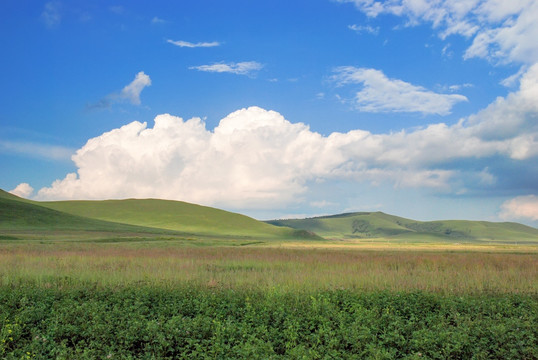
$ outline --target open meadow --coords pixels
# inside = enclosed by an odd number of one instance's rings
[[[346,289],[356,291],[422,291],[447,294],[509,293],[538,294],[538,247],[452,245],[448,244],[426,245],[379,243],[309,242],[247,242],[191,240],[191,244],[173,240],[161,240],[149,241],[144,239],[118,242],[80,242],[76,241],[4,242],[0,248],[0,273],[3,285],[15,285],[29,283],[45,287],[89,285],[96,286],[126,286],[146,284],[153,286],[171,287],[189,285],[214,288],[298,291]]]
[[[2,241],[0,245],[0,355],[8,359],[34,358],[84,359],[115,358],[173,359],[178,358],[247,358],[251,359],[394,358],[479,358],[530,359],[538,357],[538,247],[490,246],[391,244],[385,241],[355,242],[251,242],[200,238],[195,240],[154,239],[56,241],[52,240]]]
[[[27,200],[0,191],[0,358],[5,359],[443,359],[538,359],[538,230],[515,223],[465,222],[461,221],[419,222],[382,213],[354,213],[275,224],[220,210],[187,203],[157,200],[71,201],[46,203]]]

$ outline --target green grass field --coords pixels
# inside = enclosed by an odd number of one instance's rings
[[[538,245],[532,229],[519,225],[454,221],[423,223],[379,213],[368,213],[299,220],[281,228],[237,214],[185,203],[156,200],[126,200],[83,202],[31,202],[0,191],[0,358],[5,359],[423,359],[538,359]]]
[[[413,248],[382,250],[358,248],[298,248],[256,245],[232,246],[226,245],[186,246],[174,240],[149,242],[142,240],[132,242],[30,241],[0,242],[0,357],[5,359],[36,358],[79,359],[204,359],[223,358],[274,359],[388,359],[452,358],[538,359],[538,253],[468,250],[453,251]]]

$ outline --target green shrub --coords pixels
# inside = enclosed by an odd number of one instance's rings
[[[8,359],[34,358],[83,359],[174,359],[237,358],[260,359],[361,359],[365,358],[388,359],[464,359],[471,358],[538,359],[538,297],[531,295],[479,295],[453,296],[419,293],[394,293],[384,292],[362,293],[343,290],[295,293],[281,293],[275,291],[235,290],[186,287],[168,288],[149,287],[102,288],[92,287],[66,288],[6,287],[0,287],[0,357]]]

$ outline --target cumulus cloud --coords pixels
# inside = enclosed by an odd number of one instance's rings
[[[185,41],[180,41],[182,40],[176,41],[168,39],[167,42],[176,46],[183,47],[191,48],[206,47],[216,47],[221,45],[220,43],[215,41],[213,42],[203,42],[193,43]]]
[[[211,132],[199,117],[188,120],[166,114],[157,116],[152,128],[145,123],[133,122],[89,140],[72,158],[78,170],[38,192],[37,199],[95,199],[137,197],[142,198],[152,197],[174,199],[229,208],[266,208],[286,205],[300,200],[312,182],[344,179],[353,182],[388,183],[400,188],[428,188],[438,193],[461,194],[466,192],[466,179],[483,187],[493,186],[498,181],[494,167],[459,167],[453,165],[482,159],[503,158],[510,162],[533,161],[538,155],[538,108],[534,101],[538,87],[538,68],[532,67],[522,79],[519,91],[497,101],[482,111],[451,126],[442,123],[432,124],[423,128],[384,134],[375,134],[359,129],[325,136],[312,131],[304,123],[292,123],[276,112],[254,107],[238,110],[225,117]]]
[[[248,61],[250,62],[228,63],[218,63],[210,65],[193,66],[188,69],[193,69],[206,72],[229,73],[237,74],[242,75],[250,75],[262,69],[264,65],[255,61]]]
[[[536,221],[538,220],[538,196],[532,195],[526,196],[520,196],[507,201],[502,204],[501,208],[501,212],[499,216],[503,219],[507,220],[512,219],[528,219]]]
[[[486,155],[500,151],[493,145],[480,143],[478,139],[458,139],[462,131],[440,125],[409,133],[376,135],[360,130],[322,136],[301,123],[292,123],[276,112],[253,107],[234,112],[223,119],[213,131],[207,130],[204,123],[198,118],[186,120],[166,114],[157,116],[153,128],[148,128],[146,123],[134,122],[89,140],[72,158],[79,170],[53,183],[51,187],[41,189],[38,194],[39,199],[71,199],[80,198],[93,199],[135,197],[157,197],[190,201],[204,204],[246,208],[288,204],[294,201],[307,190],[307,182],[319,179],[346,179],[376,183],[388,181],[399,187],[429,187],[448,192],[451,178],[457,174],[453,171],[430,167],[451,157],[478,156],[476,149]]]
[[[531,66],[521,77],[519,90],[511,93],[506,97],[499,97],[485,109],[469,117],[468,121],[473,127],[473,132],[482,138],[503,140],[504,139],[513,138],[513,142],[506,144],[507,148],[513,158],[527,158],[538,154],[538,101],[538,64]]]
[[[96,103],[87,105],[87,109],[97,109],[108,108],[114,103],[123,102],[127,101],[134,105],[140,105],[141,103],[140,95],[143,89],[151,85],[151,80],[149,76],[142,71],[141,71],[135,75],[135,79],[130,83],[123,88],[119,93],[114,93],[110,94]]]
[[[354,107],[359,111],[372,112],[419,112],[425,114],[432,114],[445,115],[450,114],[452,108],[457,102],[467,101],[466,96],[455,94],[439,94],[416,85],[397,79],[388,78],[382,71],[368,68],[357,68],[350,66],[340,67],[335,69],[335,75],[331,78],[340,86],[351,84],[357,84],[362,85],[362,89],[357,92],[352,102]]]
[[[22,183],[18,185],[17,185],[14,189],[10,190],[9,193],[24,198],[29,198],[32,194],[34,190],[28,183]]]

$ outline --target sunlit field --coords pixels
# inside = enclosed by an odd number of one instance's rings
[[[364,359],[476,358],[529,359],[538,358],[538,255],[534,247],[446,244],[389,244],[385,241],[357,242],[286,242],[206,240],[118,239],[105,241],[1,241],[0,250],[0,357],[8,359],[54,358],[59,359],[208,359],[212,358],[285,359]]]
[[[64,286],[82,284],[113,285],[148,284],[169,287],[187,284],[210,287],[259,289],[306,290],[348,289],[359,291],[423,291],[448,294],[475,293],[538,293],[538,255],[532,248],[471,246],[467,249],[462,245],[402,245],[389,247],[382,243],[357,244],[317,243],[313,249],[306,243],[274,244],[267,246],[248,245],[244,246],[214,246],[200,247],[174,246],[174,242],[97,244],[89,243],[76,243],[34,244],[30,242],[22,245],[11,244],[0,247],[0,276],[4,285],[29,282],[39,286]]]

